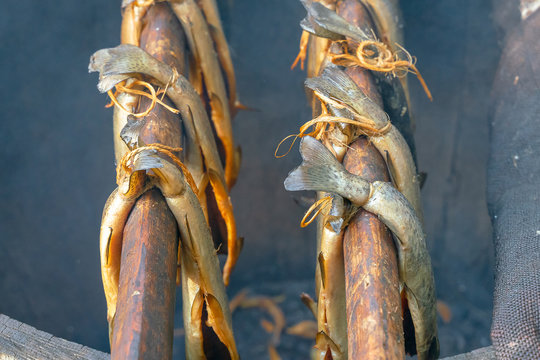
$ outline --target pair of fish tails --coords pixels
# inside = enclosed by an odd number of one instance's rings
[[[423,214],[420,196],[420,185],[417,174],[415,162],[409,146],[401,134],[390,121],[388,116],[380,106],[366,96],[345,72],[334,66],[327,66],[319,77],[307,79],[306,86],[315,92],[317,96],[335,108],[344,110],[349,116],[358,119],[356,129],[357,135],[366,134],[385,159],[394,182],[398,190],[402,192],[413,205],[419,217],[423,220]]]
[[[389,183],[379,182],[370,183],[366,189],[366,181],[347,172],[328,149],[318,141],[310,137],[304,137],[301,142],[300,149],[303,160],[302,164],[291,172],[285,180],[285,188],[290,191],[307,190],[318,190],[337,194],[348,199],[355,204],[377,215],[394,234],[397,238],[396,245],[398,252],[400,278],[407,288],[413,322],[418,325],[415,329],[417,341],[417,349],[419,358],[431,359],[437,347],[436,330],[435,291],[432,271],[421,222],[407,199]],[[320,265],[321,271],[321,276],[324,280],[324,267]]]

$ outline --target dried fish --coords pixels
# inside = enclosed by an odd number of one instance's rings
[[[425,236],[422,225],[413,208],[406,198],[389,183],[378,181],[371,183],[346,171],[327,148],[318,141],[310,137],[304,137],[299,148],[304,162],[289,174],[285,182],[285,188],[290,191],[307,190],[325,191],[337,194],[346,198],[356,205],[377,215],[381,220],[394,234],[398,254],[399,274],[404,286],[415,329],[416,345],[419,359],[431,359],[436,357],[438,353],[435,288],[431,264],[425,241]]]
[[[214,47],[209,28],[200,9],[193,0],[170,1],[173,10],[184,28],[189,45],[197,63],[201,69],[212,111],[211,117],[217,134],[224,148],[225,154],[225,178],[229,190],[235,183],[239,168],[239,156],[237,150],[234,145],[234,140],[232,134],[232,128],[231,117],[228,99],[224,81],[216,52]]]
[[[216,0],[199,0],[199,4],[202,9],[209,26],[210,32],[216,46],[216,50],[222,67],[226,75],[228,88],[230,112],[233,116],[238,108],[242,107],[237,99],[236,88],[236,82],[234,69],[231,58],[230,52],[219,15]]]
[[[306,86],[314,91],[317,96],[335,108],[348,110],[353,115],[360,119],[368,119],[373,122],[374,128],[379,130],[370,136],[371,141],[386,160],[391,174],[397,188],[412,205],[418,217],[422,220],[423,216],[420,194],[420,188],[415,164],[410,150],[402,135],[389,121],[388,117],[380,107],[366,96],[358,86],[341,70],[336,67],[326,67],[320,77],[307,79]]]
[[[104,207],[101,224],[100,235],[100,259],[103,285],[107,304],[107,319],[109,323],[109,329],[112,330],[112,324],[116,311],[116,306],[118,291],[123,230],[130,212],[139,196],[153,186],[141,172],[134,172],[130,174],[123,174],[119,179],[118,188],[113,191],[109,197]]]
[[[403,48],[403,38],[401,25],[392,24],[386,16],[394,16],[401,20],[399,7],[391,0],[383,1],[381,6],[378,2],[367,0],[363,1],[375,6],[367,6],[374,12],[376,23],[384,24],[385,28],[382,32],[387,40],[379,43],[373,33],[368,33],[347,21],[333,11],[308,0],[302,0],[309,15],[301,23],[302,28],[316,36],[336,41],[351,39],[357,44],[365,43],[369,50],[371,59],[379,59],[382,63],[370,68],[380,81],[396,89],[397,92],[404,91],[404,100],[398,95],[396,99],[399,103],[388,102],[388,106],[395,106],[391,112],[396,113],[402,112],[404,108],[408,111],[410,107],[409,92],[405,74],[410,70],[417,75],[426,92],[427,96],[431,99],[431,95],[423,79],[415,66],[411,56]],[[399,76],[399,85],[391,80],[393,76]],[[400,65],[398,67],[388,66],[379,67],[383,63]],[[386,54],[381,54],[387,47],[391,50]],[[401,57],[405,57],[405,60],[397,60]],[[387,76],[390,72],[392,76]],[[310,74],[314,76],[318,74]]]
[[[335,343],[336,347],[332,352],[333,360],[348,359],[347,328],[345,283],[343,249],[343,232],[340,228],[336,233],[329,224],[325,224],[322,235],[321,234],[320,252],[318,257],[319,267],[321,275],[321,285],[319,289],[318,302],[318,332],[324,332]]]
[[[240,241],[237,236],[232,207],[225,182],[223,169],[206,111],[199,96],[193,89],[191,85],[183,76],[176,73],[171,67],[156,59],[140,48],[130,45],[121,45],[115,48],[99,50],[92,56],[89,69],[100,73],[100,80],[98,84],[98,89],[103,92],[110,90],[115,84],[115,76],[130,73],[140,73],[151,77],[167,89],[167,94],[179,109],[188,130],[192,127],[195,133],[192,140],[201,147],[207,172],[211,173],[210,182],[215,194],[218,207],[227,226],[228,256],[223,277],[227,285],[230,275],[239,254]],[[195,177],[198,186],[203,183],[204,175],[195,173]]]
[[[374,21],[379,36],[384,43],[391,47],[394,52],[400,51],[399,47],[395,44],[404,45],[404,37],[403,33],[404,23],[399,4],[399,0],[359,0],[365,5]]]
[[[177,221],[182,241],[182,265],[181,269],[182,275],[184,299],[184,324],[186,331],[186,351],[188,359],[201,359],[202,340],[201,315],[204,303],[208,315],[207,326],[211,327],[223,344],[227,347],[231,360],[239,359],[232,331],[232,322],[225,287],[221,277],[221,273],[210,230],[197,196],[185,173],[172,163],[161,158],[152,150],[143,149],[133,157],[133,169],[137,171],[142,170],[151,170],[153,175],[148,175],[156,180],[156,184],[163,194],[170,209]]]

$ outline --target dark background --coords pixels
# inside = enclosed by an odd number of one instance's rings
[[[102,206],[115,185],[112,137],[112,110],[103,108],[108,99],[96,91],[97,75],[86,73],[90,55],[98,49],[119,44],[120,20],[120,1],[56,1],[4,0],[0,17],[0,165],[3,172],[0,181],[0,312],[50,333],[104,351],[108,351],[107,329],[98,255],[98,236]],[[407,49],[418,58],[418,66],[433,93],[434,101],[429,102],[415,78],[410,79],[415,118],[419,170],[429,173],[423,192],[426,228],[436,279],[438,298],[450,306],[453,318],[449,324],[440,323],[441,355],[450,355],[489,345],[493,286],[491,228],[486,208],[485,192],[488,139],[487,121],[489,94],[499,56],[489,0],[402,1]],[[274,159],[275,145],[311,117],[302,86],[306,73],[288,70],[296,54],[304,10],[297,0],[223,0],[220,5],[235,64],[241,101],[259,112],[241,112],[234,121],[235,135],[244,152],[239,180],[232,193],[240,236],[245,236],[245,246],[229,290],[231,296],[246,286],[255,294],[287,295],[283,305],[289,324],[310,317],[297,298],[301,290],[312,293],[315,258],[315,226],[301,229],[298,225],[304,211],[283,188],[282,180],[299,161],[296,147],[285,159]],[[242,309],[234,317],[238,344],[243,358],[265,358],[267,334],[259,327],[260,312]],[[286,359],[306,359],[311,343],[284,335],[280,353]],[[177,337],[175,352],[180,359],[182,337]]]

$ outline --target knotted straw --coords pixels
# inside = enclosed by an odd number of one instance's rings
[[[175,83],[179,75],[176,69],[172,68],[173,72],[171,78],[164,88],[166,89],[161,89],[156,92],[153,86],[148,82],[140,80],[136,80],[127,85],[124,85],[124,81],[116,85],[114,94],[111,89],[107,92],[112,102],[105,107],[110,107],[114,104],[129,114],[138,118],[147,116],[155,107],[156,103],[161,105],[169,111],[175,114],[179,114],[179,110],[164,103],[163,99],[167,90],[170,85]],[[152,102],[148,108],[144,111],[139,113],[134,113],[123,106],[117,99],[117,96],[121,93],[127,93],[146,97],[152,100]],[[148,89],[150,93],[135,89],[133,88],[139,85]],[[161,99],[157,98],[161,93],[162,95]]]
[[[354,55],[347,53],[348,46],[342,46],[345,52],[344,54],[335,54],[329,53],[332,62],[337,65],[346,67],[356,65],[372,71],[387,73],[392,73],[394,76],[401,77],[405,76],[408,72],[415,73],[429,99],[433,100],[431,93],[426,83],[415,65],[416,59],[412,57],[408,51],[398,44],[396,44],[406,56],[406,60],[401,59],[397,53],[393,53],[385,44],[379,41],[371,40],[366,40],[359,43]],[[345,44],[347,40],[340,40],[335,43]]]
[[[332,196],[326,196],[316,201],[306,212],[304,216],[301,221],[300,225],[303,229],[304,228],[311,224],[320,213],[330,205],[332,204]],[[311,213],[315,211],[315,213],[306,222],[306,220],[311,214]]]
[[[277,158],[281,158],[287,155],[291,150],[296,140],[306,136],[311,136],[319,140],[327,133],[332,130],[337,123],[342,123],[355,126],[354,133],[354,137],[361,134],[370,137],[374,137],[386,135],[391,130],[392,126],[390,120],[382,127],[378,128],[373,120],[369,118],[355,114],[355,119],[351,119],[343,117],[331,116],[324,102],[319,98],[321,102],[322,114],[315,118],[307,122],[300,127],[298,134],[292,134],[284,138],[277,146],[274,156]],[[284,142],[291,137],[295,137],[286,153],[282,155],[278,155],[279,149]],[[310,127],[314,127],[314,131],[307,132]]]

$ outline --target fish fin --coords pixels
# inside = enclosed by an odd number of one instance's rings
[[[231,359],[239,359],[233,333],[227,320],[221,305],[216,297],[210,293],[206,293],[205,298],[207,314],[208,315],[206,325],[211,327],[223,345],[225,345],[228,350]]]
[[[344,108],[355,114],[372,119],[380,126],[386,125],[387,121],[387,116],[383,109],[369,98],[344,71],[335,66],[331,65],[326,67],[319,77],[309,78],[305,81],[305,86],[312,90],[326,102],[339,108]]]
[[[303,160],[301,165],[289,173],[284,182],[285,189],[289,191],[310,190],[316,190],[334,192],[339,188],[339,181],[341,180],[337,175],[345,172],[343,167],[326,147],[321,142],[311,137],[307,136],[302,139],[300,146],[300,150]]]
[[[337,216],[342,217],[344,213],[345,207],[344,199],[341,196],[333,194],[332,197],[332,205],[330,210],[329,211],[329,215],[332,216]]]
[[[238,237],[237,240],[237,248],[238,253],[241,253],[242,249],[243,249],[244,245],[245,238],[243,237]]]
[[[93,54],[90,60],[89,69],[90,72],[99,72],[100,76],[98,86],[99,91],[104,92],[111,90],[113,86],[131,76],[128,74],[141,73],[154,78],[160,82],[165,83],[173,77],[173,71],[169,66],[156,59],[142,49],[136,46],[128,44],[123,44],[114,48],[104,49],[100,50]]]
[[[340,233],[344,223],[344,219],[342,217],[338,217],[329,221],[329,223],[334,233]]]
[[[319,2],[314,2],[311,0],[300,0],[308,13],[306,17],[301,23],[303,29],[317,36],[327,38],[333,40],[338,40],[344,37],[349,37],[357,41],[369,40],[373,39],[361,29],[350,23],[334,11],[329,9]]]
[[[299,206],[305,209],[308,209],[313,203],[317,201],[317,198],[315,193],[311,193],[313,194],[303,195],[292,195],[292,198],[295,203]]]
[[[157,154],[157,150],[148,149],[150,150],[144,150],[138,153],[134,156],[133,163],[133,172],[137,171],[157,169],[161,168],[164,166],[161,159]]]
[[[145,144],[139,136],[141,130],[146,123],[145,119],[138,119],[132,115],[128,115],[126,125],[121,129],[120,136],[129,149],[132,150],[138,147],[144,146]]]
[[[237,100],[234,105],[234,113],[232,116],[236,115],[237,112],[241,110],[243,111],[256,112],[261,112],[261,110],[257,108],[244,105],[244,104]]]
[[[112,61],[113,61],[115,53],[110,51],[114,49],[103,49],[96,52],[91,56],[88,68],[89,73],[96,72],[100,73],[99,81],[97,86],[99,91],[102,93],[104,93],[112,89],[116,85],[121,82],[131,77],[130,75],[126,74],[117,74],[106,76],[103,75],[103,69],[105,65]]]
[[[192,324],[198,324],[201,322],[203,309],[204,305],[204,296],[201,290],[202,289],[199,289],[196,294],[192,302],[190,314]]]
[[[119,75],[100,76],[100,78],[97,86],[98,90],[100,93],[104,93],[110,90],[115,86],[124,81],[132,77],[131,74],[117,74]]]

